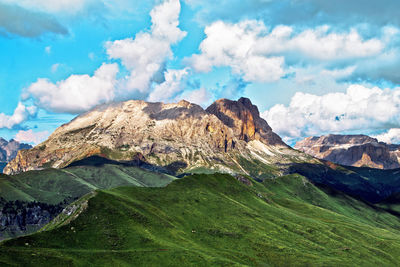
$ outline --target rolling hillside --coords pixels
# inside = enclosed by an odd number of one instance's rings
[[[149,186],[153,187],[164,186],[177,178],[172,176],[160,173],[152,172],[133,166],[117,163],[110,161],[103,161],[99,158],[94,157],[83,162],[77,162],[73,166],[62,169],[48,169],[40,171],[31,171],[12,176],[0,174],[0,196],[3,200],[0,205],[3,210],[0,216],[3,220],[0,230],[0,240],[3,239],[37,231],[47,223],[49,218],[54,218],[59,212],[59,209],[52,209],[58,212],[55,214],[46,215],[47,220],[42,221],[36,225],[27,225],[26,219],[22,215],[21,211],[7,209],[7,212],[4,211],[6,205],[15,207],[15,203],[8,203],[15,201],[23,202],[25,206],[31,203],[39,202],[42,204],[56,205],[58,207],[62,207],[83,196],[97,189],[104,189],[125,186]],[[19,215],[22,219],[15,218]],[[36,215],[42,217],[42,213]]]
[[[3,265],[58,266],[110,266],[153,265],[174,266],[178,265],[207,266],[211,265],[318,266],[394,266],[400,262],[400,219],[382,210],[330,189],[318,188],[299,175],[291,175],[259,182],[241,176],[237,177],[241,182],[229,175],[211,174],[189,176],[174,182],[163,188],[122,187],[110,190],[100,190],[88,200],[88,207],[77,219],[63,226],[29,236],[3,242],[0,248],[0,261]]]

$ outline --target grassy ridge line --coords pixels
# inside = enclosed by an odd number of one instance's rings
[[[49,223],[43,227],[40,231],[49,231],[68,224],[78,217],[79,215],[87,209],[88,205],[88,200],[98,194],[94,191],[82,197],[76,201],[72,203],[67,207],[55,218]]]
[[[16,200],[30,202],[34,201],[44,203],[60,206],[62,208],[73,201],[97,189],[101,189],[112,188],[120,186],[164,186],[177,178],[170,176],[151,172],[135,167],[110,164],[105,164],[99,167],[93,166],[78,166],[61,169],[51,169],[27,172],[12,176],[0,175],[0,195],[3,199],[3,203]],[[6,222],[0,230],[0,240],[31,233],[43,227],[46,221],[35,220],[33,225],[27,225],[27,221],[32,222],[33,216],[19,211],[12,212],[8,211],[2,218],[10,218],[12,222],[9,226]],[[4,208],[0,202],[0,204],[0,211]],[[49,219],[58,214],[51,214]]]
[[[88,209],[71,223],[52,230],[4,242],[0,247],[0,262],[5,264],[50,266],[55,263],[59,266],[108,266],[157,265],[168,266],[253,265],[276,266],[394,266],[400,264],[400,222],[397,217],[340,193],[318,188],[299,175],[291,175],[259,183],[252,180],[252,186],[245,185],[228,175],[215,174],[211,175],[196,175],[177,180],[163,188],[149,188],[123,187],[111,190],[102,190],[94,197],[90,199]]]
[[[135,167],[106,164],[100,167],[88,166],[71,167],[64,169],[49,169],[38,171],[32,171],[12,176],[0,175],[0,196],[9,201],[19,200],[24,201],[37,201],[52,204],[57,204],[67,199],[76,199],[96,189],[104,189],[122,186],[134,185],[135,186],[164,186],[176,178],[164,174],[154,173]]]

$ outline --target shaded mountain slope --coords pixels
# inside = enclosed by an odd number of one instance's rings
[[[198,266],[221,265],[252,265],[285,266],[311,265],[316,266],[394,266],[400,263],[400,222],[398,218],[382,210],[370,206],[337,192],[321,190],[299,175],[292,175],[264,181],[263,184],[250,180],[244,184],[228,175],[213,174],[191,176],[176,181],[164,188],[143,188],[127,187],[98,192],[96,196],[88,200],[88,209],[69,224],[49,231],[4,242],[0,247],[0,263],[7,264],[52,266],[51,265],[97,266],[161,265],[165,266],[188,265]]]
[[[330,162],[326,162],[323,164],[298,163],[292,164],[288,167],[288,173],[297,173],[305,176],[310,180],[317,184],[322,184],[373,203],[379,202],[400,191],[400,169],[388,170],[383,170],[371,168],[362,168],[358,167],[342,166]]]

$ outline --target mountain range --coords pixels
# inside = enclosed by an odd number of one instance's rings
[[[267,122],[260,117],[257,107],[252,104],[249,99],[242,98],[237,101],[233,101],[225,99],[218,100],[205,110],[198,105],[183,101],[175,104],[149,103],[142,101],[130,101],[103,106],[81,115],[59,128],[44,142],[32,149],[20,151],[14,160],[9,163],[3,171],[7,174],[15,174],[30,170],[38,170],[49,167],[56,168],[63,168],[75,161],[94,155],[98,155],[112,160],[125,161],[144,161],[149,164],[155,165],[171,172],[187,172],[204,168],[234,173],[238,171],[247,173],[240,162],[244,160],[248,161],[254,159],[263,161],[269,164],[276,162],[285,163],[303,161],[309,157],[292,149],[283,142],[279,136],[273,133]]]
[[[375,138],[364,135],[335,135],[331,134],[326,136],[314,137],[309,137],[296,143],[295,148],[317,158],[348,166],[363,167],[368,167],[382,169],[393,169],[400,168],[400,145],[381,143]]]
[[[382,156],[376,160],[372,153],[391,156],[390,146],[365,136],[328,136],[326,140],[311,138],[293,148],[287,146],[260,115],[257,107],[247,98],[236,100],[219,99],[206,109],[186,101],[171,104],[155,103],[134,100],[100,106],[59,127],[46,141],[28,150],[20,150],[15,158],[9,162],[0,178],[0,239],[10,239],[0,243],[0,263],[7,265],[31,266],[70,265],[74,266],[101,265],[194,265],[322,265],[337,266],[372,265],[386,266],[400,264],[400,181],[399,170]],[[310,155],[314,142],[320,144],[318,151],[361,147],[363,164],[349,162],[339,163]],[[373,152],[372,146],[384,152]]]

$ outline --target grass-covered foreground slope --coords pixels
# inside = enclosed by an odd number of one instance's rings
[[[136,167],[120,164],[89,164],[85,165],[74,166],[62,169],[50,169],[39,171],[32,171],[12,176],[0,175],[0,240],[14,237],[37,231],[58,214],[66,205],[79,198],[97,189],[105,189],[123,186],[140,186],[149,187],[165,186],[176,178],[171,176],[159,173],[152,172]]]
[[[163,188],[123,187],[111,190],[102,190],[88,200],[88,207],[75,220],[58,228],[5,242],[0,246],[0,265],[37,266],[202,266],[219,265],[304,266],[398,266],[400,262],[400,221],[397,217],[337,192],[321,190],[299,175],[291,175],[264,181],[263,184],[253,181],[250,185],[242,183],[229,175],[212,174],[208,175],[195,175],[178,180]]]
[[[111,164],[104,164],[100,166],[91,166],[89,165],[75,166],[62,169],[47,169],[39,171],[31,171],[11,176],[0,174],[0,196],[6,200],[11,201],[17,200],[24,201],[37,201],[52,204],[56,204],[62,202],[66,199],[75,199],[97,189],[104,189],[125,186],[152,186],[150,187],[165,186],[176,178],[171,176],[159,173],[148,171],[137,167]]]

